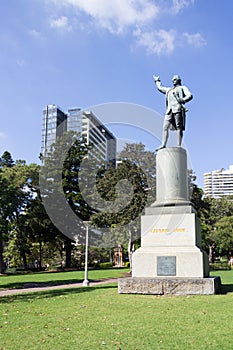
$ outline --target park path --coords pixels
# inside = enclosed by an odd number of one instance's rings
[[[47,291],[59,289],[67,289],[74,288],[83,287],[82,282],[78,283],[68,284],[62,284],[54,286],[31,287],[27,288],[15,289],[10,289],[0,290],[0,297],[4,296],[20,294],[25,293],[30,293],[34,292]],[[107,278],[109,279],[97,280],[91,281],[89,285],[91,287],[97,285],[112,283],[117,282],[118,278]]]

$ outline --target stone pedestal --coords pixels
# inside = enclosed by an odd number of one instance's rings
[[[190,204],[189,199],[189,193],[187,171],[187,156],[186,152],[183,148],[179,147],[174,147],[170,148],[166,148],[162,149],[157,153],[156,162],[156,202],[151,205],[154,206],[164,206],[185,205]]]
[[[217,283],[213,278],[209,279],[209,269],[208,256],[201,248],[201,232],[200,223],[192,206],[189,200],[189,196],[186,151],[179,147],[161,149],[157,154],[156,173],[156,180],[157,200],[153,205],[145,210],[145,214],[141,219],[141,248],[135,251],[132,258],[132,279],[124,280],[119,280],[119,293],[168,294],[168,290],[176,290],[176,294],[213,294],[219,290],[220,278]]]
[[[142,294],[165,295],[208,295],[217,294],[221,293],[221,282],[220,277],[216,277],[204,278],[145,278],[125,278],[119,279],[118,284],[118,292],[122,294]]]
[[[159,208],[154,207],[146,209],[146,214],[141,217],[141,247],[133,254],[132,273],[133,277],[160,277],[164,276],[201,278],[209,276],[209,269],[208,258],[205,252],[201,248],[201,233],[200,224],[195,212],[191,205],[187,206],[169,207]]]

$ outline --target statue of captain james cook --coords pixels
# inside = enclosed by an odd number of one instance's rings
[[[166,87],[162,86],[159,76],[153,75],[154,80],[159,91],[166,94],[166,112],[163,127],[162,144],[156,151],[166,147],[168,139],[169,133],[169,129],[173,130],[177,130],[177,146],[180,147],[182,142],[183,134],[184,129],[185,131],[185,118],[187,110],[184,106],[185,103],[190,101],[193,97],[191,93],[187,87],[181,84],[181,79],[179,75],[174,75],[172,79],[173,87]]]

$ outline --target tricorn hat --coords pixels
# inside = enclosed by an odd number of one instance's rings
[[[181,81],[181,77],[178,75],[174,75],[172,79],[173,81],[175,79]]]

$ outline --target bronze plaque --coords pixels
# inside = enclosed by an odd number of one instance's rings
[[[157,276],[176,276],[176,256],[157,256]]]

